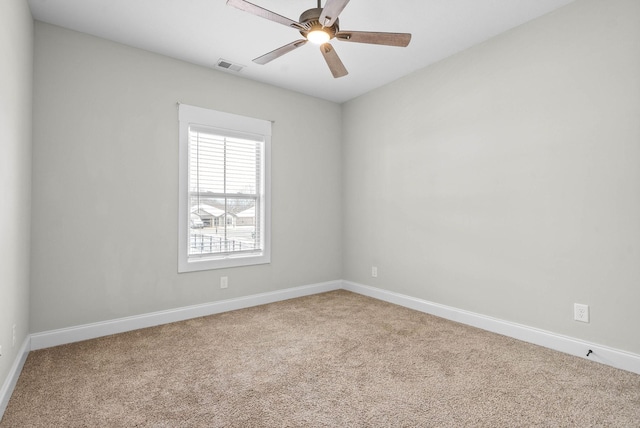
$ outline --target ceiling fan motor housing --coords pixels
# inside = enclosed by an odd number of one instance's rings
[[[336,36],[335,35],[339,30],[339,21],[337,18],[334,23],[334,24],[329,27],[325,27],[318,21],[324,8],[315,8],[304,11],[300,16],[299,23],[306,29],[299,32],[306,38],[309,32],[316,30],[324,31],[329,34],[331,40]]]

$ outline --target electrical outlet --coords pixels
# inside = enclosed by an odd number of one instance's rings
[[[220,278],[220,287],[221,289],[225,289],[228,288],[228,277],[225,276]]]
[[[17,325],[13,324],[12,329],[12,346],[15,347],[16,341],[16,326]]]
[[[377,277],[378,275],[378,271],[376,266],[372,266],[371,271],[371,276],[373,277]]]
[[[574,320],[587,323],[589,322],[589,305],[574,303]]]

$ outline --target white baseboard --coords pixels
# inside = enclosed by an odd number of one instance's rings
[[[36,350],[100,337],[194,318],[286,300],[299,297],[341,289],[343,281],[338,280],[333,281],[269,292],[231,299],[162,311],[66,328],[31,334],[31,349]]]
[[[547,331],[443,305],[401,294],[348,281],[343,281],[343,289],[436,316],[476,327],[572,355],[601,363],[617,368],[640,374],[640,355],[627,352],[561,335]],[[587,358],[587,354],[589,350],[593,351]]]
[[[19,350],[8,374],[0,390],[0,421],[8,404],[25,362],[31,348],[30,341],[30,336],[27,336]]]

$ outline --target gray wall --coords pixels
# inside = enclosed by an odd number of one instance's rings
[[[343,152],[344,178],[344,278],[447,305],[633,352],[640,353],[640,161],[640,5],[637,0],[594,1],[581,0],[344,105]],[[574,301],[591,305],[591,323],[585,325],[572,320]],[[370,278],[371,265],[378,265],[378,278]]]
[[[338,279],[341,275],[341,213],[340,106],[224,73],[189,64],[36,21],[35,29],[33,201],[33,243],[31,317],[32,333]],[[177,102],[275,121],[272,142],[272,263],[268,265],[181,274],[177,274],[178,133]],[[219,276],[229,276],[229,289],[220,290]]]
[[[0,361],[0,386],[4,383],[10,368],[29,331],[29,262],[30,240],[31,160],[33,29],[33,22],[26,1],[20,0],[1,0],[0,5],[0,194],[2,199],[0,203],[0,343],[2,350]],[[12,344],[12,327],[16,324],[16,345]]]

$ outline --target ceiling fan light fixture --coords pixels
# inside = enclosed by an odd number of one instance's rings
[[[307,33],[306,38],[311,42],[315,44],[321,45],[329,41],[331,38],[330,34],[322,28],[316,28],[318,29],[313,29]]]

